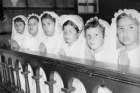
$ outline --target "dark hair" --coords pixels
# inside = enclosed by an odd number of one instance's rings
[[[54,23],[56,21],[55,18],[53,18],[50,14],[46,13],[41,17],[41,21],[46,18],[53,20]]]
[[[64,27],[67,25],[70,25],[74,27],[76,30],[78,34],[80,31],[78,27],[75,23],[70,20],[67,20],[63,25],[63,29],[64,31]]]
[[[105,32],[105,27],[100,24],[98,20],[99,19],[94,18],[96,19],[94,19],[86,24],[85,27],[85,34],[87,30],[87,29],[92,28],[100,27],[102,30],[103,34],[103,38],[104,38]]]
[[[32,16],[27,20],[29,21],[31,19],[36,19],[39,23],[39,18],[36,16]]]
[[[127,17],[129,16],[125,13],[123,13],[119,15],[116,19],[116,23],[118,23],[119,20],[125,17]]]
[[[22,18],[18,17],[15,19],[14,18],[14,23],[17,22],[23,22],[24,26],[25,24],[25,22]]]
[[[116,24],[117,24],[119,20],[125,17],[130,17],[135,20],[136,20],[136,23],[139,24],[139,22],[135,19],[137,18],[133,18],[132,16],[125,13],[123,13],[119,15],[116,19]]]

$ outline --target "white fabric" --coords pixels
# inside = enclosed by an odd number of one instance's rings
[[[75,91],[70,92],[72,93],[87,93],[86,89],[84,85],[79,79],[75,78],[73,78],[72,85],[73,88],[74,86],[75,90]]]
[[[12,24],[12,32],[11,39],[16,41],[20,47],[20,49],[22,49],[24,44],[23,43],[24,39],[25,41],[25,34],[27,31],[27,18],[23,15],[17,15],[19,16],[15,16],[13,19]],[[22,18],[25,23],[25,26],[24,33],[22,34],[19,33],[15,30],[14,21],[16,18]],[[19,49],[19,51],[20,51],[20,50]]]
[[[41,78],[39,79],[40,89],[41,93],[49,93],[49,87],[46,83],[45,85],[45,81],[47,81],[47,78],[45,72],[41,67],[39,70],[39,71]]]
[[[113,93],[111,90],[106,87],[99,87],[97,91],[97,93]]]
[[[21,63],[19,61],[19,68],[20,68],[19,72],[19,76],[20,80],[21,88],[24,92],[26,91],[25,84],[25,78],[23,74],[22,75],[23,69]]]
[[[129,62],[129,66],[133,67],[138,68],[140,67],[140,61],[139,63],[140,59],[140,47],[139,46],[137,47],[136,48],[131,50],[127,50],[126,53],[128,54]],[[119,58],[120,52],[123,48],[122,47],[118,49],[118,60],[120,59]],[[122,64],[122,65],[126,63],[124,61],[124,63],[120,63],[121,64]],[[118,62],[119,65],[119,62],[119,60]]]
[[[25,33],[26,37],[24,41],[22,42],[23,44],[23,50],[22,51],[27,53],[34,54],[38,54],[39,49],[40,39],[41,35],[40,37],[41,33],[39,24],[40,22],[38,24],[38,31],[36,36],[32,36],[28,31]],[[35,14],[30,14],[28,17],[28,21],[30,17],[33,16],[37,16],[39,19],[39,16]]]
[[[69,46],[66,42],[65,44],[64,38],[62,44],[60,51],[60,52],[62,55],[74,58],[79,58],[84,59],[85,57],[84,53],[85,51],[85,46],[86,46],[85,42],[84,33],[82,30],[83,30],[83,22],[80,16],[74,15],[62,15],[60,20],[62,21],[61,24],[62,27],[64,23],[68,20],[69,20],[73,22],[78,26],[79,30],[81,30],[82,32],[80,34],[79,38],[74,42],[73,43],[73,44]],[[83,61],[82,63],[82,61],[79,63],[83,64],[87,64]]]
[[[117,56],[116,52],[117,54],[116,49],[116,47],[114,41],[115,41],[114,37],[113,32],[114,31],[110,30],[110,26],[105,20],[99,19],[99,23],[104,27],[105,27],[105,33],[104,42],[103,46],[101,46],[99,51],[96,52],[88,48],[90,47],[87,46],[85,54],[86,58],[91,60],[95,60],[107,63],[116,64],[117,64]]]
[[[55,20],[55,30],[54,35],[50,37],[51,36],[46,36],[44,32],[43,31],[41,22],[40,21],[40,26],[41,28],[40,29],[42,34],[40,40],[42,41],[40,42],[44,44],[46,48],[46,52],[50,54],[56,54],[57,56],[58,51],[59,51],[62,39],[60,38],[62,38],[61,29],[59,23],[59,17],[56,13],[48,11],[46,11],[42,13],[40,17],[40,19],[41,21],[41,17],[45,14],[50,14],[54,19],[55,17],[56,22]]]
[[[53,93],[62,93],[64,92],[60,89],[64,88],[63,80],[62,79],[58,72],[54,72],[53,75],[53,77],[56,82],[57,83],[53,84]]]
[[[85,49],[85,41],[82,35],[77,39],[79,40],[77,40],[70,46],[64,42],[63,43],[61,48],[62,48],[60,51],[61,53],[64,52],[64,56],[72,57],[75,58],[79,58],[84,59],[85,57],[84,53]],[[86,63],[82,63],[80,64],[84,64]]]
[[[60,23],[62,27],[64,23],[69,20],[75,23],[78,27],[80,31],[82,31],[84,26],[83,21],[83,20],[80,16],[76,15],[64,15],[60,16]]]
[[[140,13],[137,11],[133,9],[123,9],[125,10],[120,10],[114,14],[114,18],[112,20],[111,29],[113,33],[111,34],[116,38],[114,40],[116,44],[115,43],[117,51],[117,58],[119,61],[119,57],[118,57],[120,54],[119,53],[124,46],[122,46],[119,42],[116,34],[117,32],[116,20],[117,18],[120,14],[125,13],[129,15],[131,15],[132,18],[136,18],[136,19],[139,23],[140,26]],[[128,57],[130,61],[129,66],[132,67],[140,67],[140,61],[139,63],[140,59],[140,45],[138,45],[135,49],[129,50],[127,51]]]
[[[29,83],[30,93],[36,93],[36,83],[34,79],[32,77],[34,76],[33,71],[30,65],[28,63],[28,72],[29,70],[28,79]]]
[[[140,13],[137,11],[133,9],[124,9],[124,10],[118,10],[118,12],[115,13],[114,15],[114,18],[112,18],[112,23],[111,23],[111,30],[113,33],[112,34],[115,38],[113,38],[115,40],[115,45],[116,45],[116,47],[117,49],[120,48],[122,45],[120,44],[116,35],[117,34],[117,25],[116,25],[116,20],[117,18],[120,14],[124,13],[132,16],[131,17],[136,18],[137,21],[140,23]],[[140,25],[140,24],[139,25]],[[139,27],[140,27],[140,26]]]

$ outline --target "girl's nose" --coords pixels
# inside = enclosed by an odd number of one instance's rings
[[[129,31],[127,30],[129,29],[125,29],[123,32],[124,35],[127,35]]]
[[[95,39],[95,37],[91,37],[90,41],[92,41],[92,43]]]

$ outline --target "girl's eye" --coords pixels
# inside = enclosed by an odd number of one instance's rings
[[[95,34],[95,36],[98,36],[98,34]]]
[[[125,28],[121,27],[118,29],[122,30]]]
[[[46,26],[48,24],[43,24],[43,26]]]
[[[47,25],[50,25],[50,23],[47,23]]]
[[[134,26],[131,26],[128,28],[133,29],[134,29]]]

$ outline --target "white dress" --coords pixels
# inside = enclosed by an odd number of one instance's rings
[[[128,58],[129,62],[129,66],[137,68],[140,68],[140,61],[139,63],[140,59],[140,48],[138,45],[136,48],[129,50],[126,51]],[[118,49],[118,60],[119,58],[120,52],[123,48],[122,47]],[[122,64],[122,65],[126,63],[126,62],[122,63],[118,63],[118,64]]]
[[[39,48],[38,49],[39,45],[40,39],[39,41],[38,36],[38,35],[34,37],[35,36],[28,35],[24,41],[23,43],[24,43],[22,52],[33,54],[38,54]]]
[[[109,50],[111,51],[109,51],[105,49],[104,48],[103,46],[100,51],[96,52],[95,52],[92,50],[88,48],[86,50],[85,57],[86,55],[85,59],[94,60],[106,63],[113,64],[117,64],[117,56],[116,52]]]
[[[69,46],[67,43],[63,42],[60,52],[61,54],[62,52],[62,55],[69,57],[76,58],[85,59],[85,53],[84,55],[85,51],[85,46],[86,46],[84,37],[83,36],[82,34],[78,39],[79,40],[76,40],[73,44]],[[85,63],[81,63],[82,61],[79,62],[82,64],[87,64]]]

